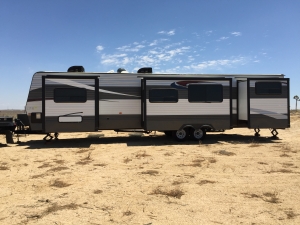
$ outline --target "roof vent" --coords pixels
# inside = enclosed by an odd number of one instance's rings
[[[85,72],[85,70],[83,66],[73,66],[69,67],[67,72]]]
[[[129,73],[123,68],[118,68],[117,73]]]
[[[140,68],[137,72],[138,73],[152,73],[152,67],[142,67],[144,68]]]

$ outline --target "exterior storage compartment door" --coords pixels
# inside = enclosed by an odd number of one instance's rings
[[[289,78],[268,78],[270,79],[262,78],[261,79],[255,78],[251,78],[247,80],[248,98],[248,124],[249,128],[286,128],[290,127],[289,108]]]
[[[64,132],[81,132],[94,131],[98,129],[99,96],[98,91],[99,88],[98,77],[70,76],[53,76],[49,75],[43,78],[43,112],[42,116],[43,124],[43,133]]]

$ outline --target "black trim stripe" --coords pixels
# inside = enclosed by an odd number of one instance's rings
[[[42,76],[42,129],[43,133],[46,133],[46,125],[45,110],[45,99],[46,101],[45,94],[45,76]]]
[[[94,92],[95,98],[95,130],[99,130],[99,115],[98,117],[99,113],[99,95],[97,90],[99,90],[99,81],[97,76],[95,79],[94,77],[95,81],[95,94]]]

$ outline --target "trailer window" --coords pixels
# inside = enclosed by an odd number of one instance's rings
[[[178,101],[178,91],[175,89],[153,89],[149,90],[149,101],[152,103],[177,103]]]
[[[188,86],[188,98],[189,102],[223,102],[223,86],[219,84],[191,84],[189,85]]]
[[[54,102],[59,103],[79,103],[86,102],[87,100],[87,94],[86,89],[82,88],[58,88],[54,89]]]
[[[272,95],[281,94],[282,92],[282,86],[281,82],[256,82],[255,85],[255,93],[258,95]]]
[[[42,116],[41,115],[43,114],[39,113],[31,113],[31,122],[34,123],[41,123],[42,121]]]

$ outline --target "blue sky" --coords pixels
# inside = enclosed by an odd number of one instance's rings
[[[298,74],[300,70],[300,1],[296,0],[194,0],[185,1],[173,0],[90,0],[86,1],[82,0],[63,1],[59,0],[44,1],[38,0],[0,0],[0,7],[0,109],[24,109],[32,76],[37,71],[66,71],[71,65],[84,65],[86,72],[105,72],[123,67],[130,72],[136,72],[138,68],[147,66],[153,67],[154,73],[216,73],[239,74],[284,74],[291,79],[291,108],[295,107],[294,95],[300,96],[300,79]]]

